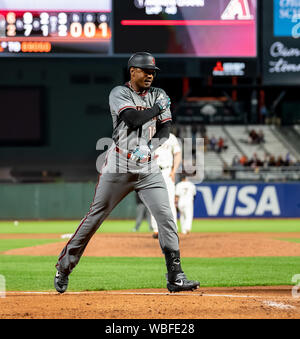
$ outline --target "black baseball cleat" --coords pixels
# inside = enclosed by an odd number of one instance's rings
[[[169,281],[167,281],[167,289],[172,293],[184,291],[191,291],[196,290],[199,286],[200,288],[200,283],[197,281],[189,280],[187,279],[185,274],[183,273],[178,273],[176,277],[176,280],[171,282]]]
[[[54,284],[55,288],[59,293],[63,293],[67,290],[69,279],[67,274],[62,273],[58,271],[57,270],[54,280]]]

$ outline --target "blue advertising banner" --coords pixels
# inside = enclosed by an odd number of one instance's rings
[[[197,192],[194,203],[194,218],[241,218],[245,217],[250,218],[300,218],[300,183],[256,184],[232,184],[222,183],[206,184],[202,183],[197,186]]]
[[[299,37],[300,29],[300,1],[286,1],[274,0],[274,36],[277,37],[295,37],[295,38]]]
[[[268,0],[266,1],[261,1],[262,5],[262,39],[262,43],[263,61],[262,65],[263,75],[263,83],[273,85],[277,84],[281,86],[285,84],[292,85],[299,85],[300,81],[300,63],[299,59],[300,55],[300,0]]]

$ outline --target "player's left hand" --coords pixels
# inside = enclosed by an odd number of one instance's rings
[[[158,106],[161,112],[163,112],[169,108],[171,104],[171,102],[170,98],[166,95],[161,94],[158,98],[157,97],[156,103]]]

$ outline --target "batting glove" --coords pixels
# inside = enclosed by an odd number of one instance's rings
[[[151,151],[149,146],[147,145],[139,145],[132,153],[130,159],[139,162],[144,162],[148,161],[149,157],[151,157]]]
[[[158,98],[156,102],[156,103],[159,107],[160,111],[164,111],[170,107],[171,103],[171,101],[169,97],[167,96],[165,96],[161,94]]]

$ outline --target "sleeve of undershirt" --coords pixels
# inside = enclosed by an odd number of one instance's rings
[[[168,122],[161,124],[157,124],[156,131],[156,132],[152,138],[149,142],[149,146],[150,144],[151,146],[152,151],[154,151],[159,147],[166,141],[167,141],[170,135],[171,125],[171,121],[168,121]]]

